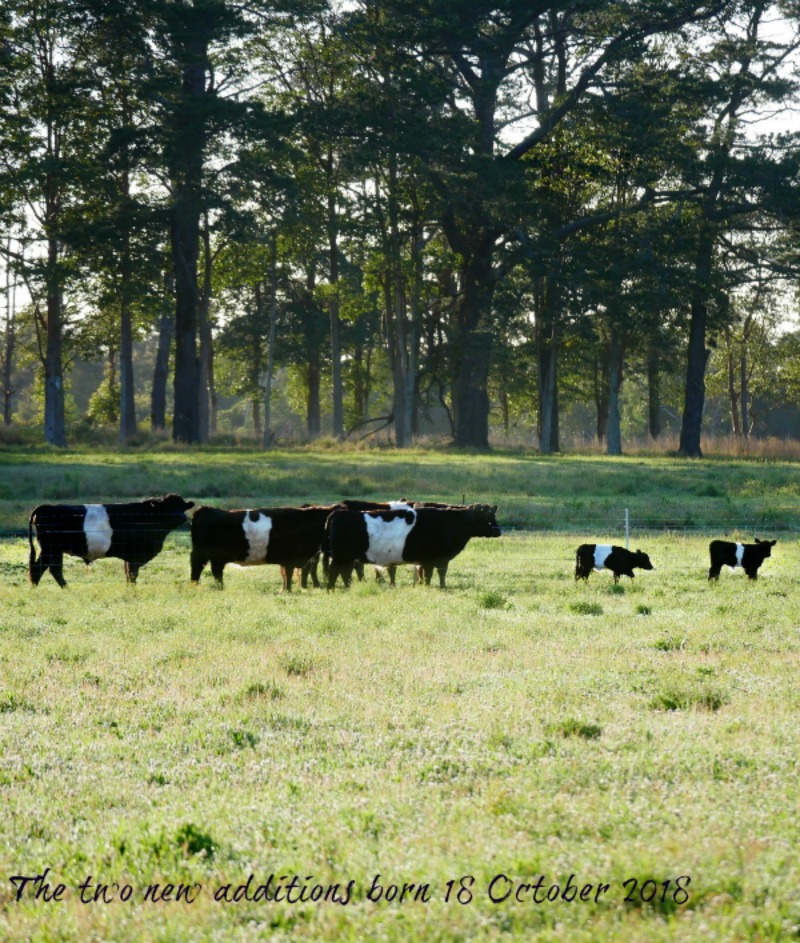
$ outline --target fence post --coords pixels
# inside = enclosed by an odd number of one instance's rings
[[[625,507],[625,548],[629,550],[629,538],[630,534],[629,517],[629,509]]]

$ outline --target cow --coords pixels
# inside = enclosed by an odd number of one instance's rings
[[[37,586],[47,569],[62,588],[67,585],[63,575],[63,554],[80,557],[87,565],[100,558],[115,557],[123,560],[127,582],[135,583],[140,568],[151,561],[162,549],[167,535],[186,521],[195,504],[174,493],[133,503],[73,505],[40,505],[30,514],[28,530],[30,548],[29,577],[32,585]],[[41,554],[37,557],[34,542],[34,532],[39,544]]]
[[[192,582],[198,583],[205,565],[210,563],[212,574],[219,586],[223,586],[223,568],[230,563],[247,566],[277,563],[281,569],[283,589],[291,593],[294,569],[300,569],[303,582],[310,572],[315,587],[320,585],[312,565],[321,547],[327,518],[338,505],[313,506],[228,510],[205,506],[198,508],[192,516],[190,576]]]
[[[764,560],[771,556],[771,548],[776,544],[776,540],[760,540],[756,537],[755,544],[746,544],[720,540],[712,540],[709,546],[711,564],[708,577],[709,580],[718,580],[723,564],[733,568],[739,566],[743,568],[749,579],[756,580],[758,576],[758,570]]]
[[[439,569],[441,589],[445,589],[445,573],[448,562],[462,551],[472,537],[499,537],[501,532],[496,519],[497,506],[474,505],[464,508],[442,508],[410,507],[381,511],[335,510],[326,524],[326,545],[331,558],[328,580],[328,590],[334,589],[337,578],[341,576],[344,585],[349,587],[354,566],[358,563],[370,563],[386,567],[405,563],[421,566],[424,582],[429,586],[434,568]]]
[[[340,503],[350,510],[368,511],[379,510],[393,510],[409,507],[413,508],[464,509],[466,505],[454,505],[438,502],[410,500],[406,498],[402,498],[395,501],[385,502],[373,502],[347,499]],[[383,566],[376,565],[374,569],[376,579],[381,581],[387,573],[392,586],[396,585],[396,577],[397,565]],[[450,562],[446,559],[436,569],[442,586]],[[422,566],[414,566],[414,585],[425,580]],[[363,564],[359,561],[355,566],[358,578],[363,581]],[[327,572],[327,558],[323,570]]]
[[[633,579],[634,575],[633,571],[635,567],[645,570],[653,570],[654,568],[647,554],[638,549],[634,552],[619,546],[596,544],[582,544],[576,551],[575,581],[582,578],[587,581],[593,569],[597,570],[608,569],[612,571],[614,583],[618,583],[620,575],[625,575]]]

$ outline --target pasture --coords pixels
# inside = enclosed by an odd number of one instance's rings
[[[315,452],[22,453],[0,452],[0,528],[10,533],[0,546],[0,938],[16,943],[351,940],[424,941],[781,941],[797,937],[800,920],[799,672],[800,662],[800,474],[796,464],[596,458]],[[131,587],[118,560],[66,564],[63,592],[48,575],[35,591],[27,583],[27,515],[38,502],[131,499],[169,491],[228,508],[360,497],[485,501],[499,504],[502,540],[473,540],[450,567],[447,592],[413,586],[406,568],[394,589],[370,580],[349,590],[282,592],[276,567],[230,568],[223,592],[207,576],[197,588],[188,582],[188,532],[177,531]],[[613,586],[609,573],[593,573],[586,585],[574,582],[574,550],[583,539],[622,543],[623,508],[631,509],[632,546],[648,551],[656,568]],[[756,583],[724,569],[718,585],[707,583],[709,537],[779,538]],[[30,881],[17,901],[12,876],[35,876],[48,867],[50,901]]]

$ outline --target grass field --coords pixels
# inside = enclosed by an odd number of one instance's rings
[[[576,458],[369,453],[28,453],[0,452],[0,527],[20,534],[37,502],[134,498],[173,490],[223,507],[366,496],[483,500],[499,504],[503,539],[473,542],[451,565],[447,592],[413,587],[406,571],[394,589],[370,580],[347,591],[282,593],[275,568],[229,569],[224,590],[188,584],[188,533],[177,532],[132,588],[125,585],[120,561],[67,564],[65,592],[47,576],[35,592],[27,583],[25,541],[13,536],[0,543],[0,940],[23,941],[386,941],[784,941],[800,936],[799,714],[800,604],[798,549],[800,466],[782,463]],[[606,572],[574,584],[574,549],[579,539],[620,540],[623,508],[630,507],[634,544],[649,552],[657,569],[614,587]],[[716,586],[706,582],[708,538],[726,533],[779,539],[756,584],[726,570]],[[40,875],[46,867],[49,899],[11,877]]]

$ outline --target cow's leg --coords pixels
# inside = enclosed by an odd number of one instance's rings
[[[616,585],[619,581],[619,573],[615,572],[613,572],[613,581]]]
[[[390,565],[388,568],[388,572],[390,581],[390,585],[395,586],[396,584],[396,579],[397,565]]]
[[[320,583],[318,575],[318,567],[320,554],[318,553],[313,556],[301,570],[301,584],[302,588],[307,588],[308,584],[308,578],[310,577],[314,588],[320,588]]]
[[[445,564],[441,566],[437,566],[437,570],[439,577],[440,589],[446,589],[445,583],[448,566],[449,565]]]
[[[195,583],[199,582],[203,570],[208,562],[208,558],[192,549],[190,560],[191,573],[190,578],[191,582]]]
[[[745,569],[746,574],[750,580],[756,580],[758,577],[758,569]]]
[[[282,589],[290,593],[292,590],[292,580],[295,567],[291,565],[283,566],[280,567],[282,579]],[[302,574],[302,567],[301,572]]]
[[[355,570],[357,577],[360,582],[364,582],[364,565],[362,561],[357,561],[350,567],[349,574],[349,579],[346,585],[350,586],[350,582],[352,579],[352,574],[353,570]]]
[[[136,564],[125,561],[125,568],[126,578],[129,583],[135,584],[137,579],[140,566],[140,564]]]
[[[38,559],[35,559],[32,552],[29,564],[29,578],[31,583],[34,587],[38,585],[42,577],[48,568],[47,564],[43,562],[41,554]]]
[[[225,563],[218,560],[211,560],[211,568],[212,574],[219,588],[223,588],[223,574]]]
[[[331,591],[335,589],[336,580],[339,574],[339,566],[330,559],[327,568],[327,590]]]
[[[721,569],[721,565],[716,566],[712,564],[710,568],[708,577],[709,581],[713,580],[718,581],[720,575]]]
[[[422,580],[425,586],[430,586],[434,568],[434,564],[423,564],[420,568],[422,571]]]
[[[48,564],[51,574],[61,588],[65,588],[67,585],[63,575],[63,553],[55,553],[49,560]]]

